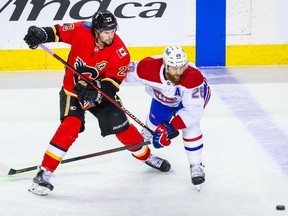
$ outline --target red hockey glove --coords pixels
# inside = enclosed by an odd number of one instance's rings
[[[156,148],[161,148],[165,146],[169,146],[171,143],[170,139],[177,137],[179,135],[179,131],[175,130],[172,124],[171,124],[166,121],[162,121],[157,127],[154,133],[153,132],[153,137],[152,142],[153,140],[153,146]]]

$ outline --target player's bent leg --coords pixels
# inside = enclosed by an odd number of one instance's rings
[[[60,125],[51,140],[45,153],[41,166],[50,171],[50,172],[54,172],[54,171],[65,156],[67,152],[70,147],[78,137],[82,122],[78,117],[72,116],[67,116]]]
[[[160,171],[165,172],[169,171],[171,167],[170,163],[166,160],[151,154],[150,148],[146,145],[144,146],[135,148],[131,148],[129,149],[134,157],[144,162],[149,166]],[[120,133],[116,134],[116,137],[126,146],[127,146],[143,142],[143,138],[142,136],[134,125],[130,125],[126,130]]]
[[[121,143],[128,147],[131,145],[139,143],[141,143],[144,141],[143,138],[135,126],[131,124],[127,129],[117,134],[116,135],[116,136]],[[139,147],[129,148],[129,151],[131,151],[133,156],[139,160],[147,160],[150,155],[150,150],[148,146],[143,146]]]
[[[46,195],[53,190],[54,186],[50,183],[50,178],[52,174],[64,157],[70,146],[71,146],[78,136],[82,122],[78,117],[71,116],[66,117],[58,128],[55,134],[51,140],[46,151],[40,168],[38,172],[34,178],[33,177],[33,182],[31,186],[28,190],[33,193],[39,195]]]

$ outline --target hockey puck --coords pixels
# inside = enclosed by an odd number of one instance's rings
[[[285,210],[285,205],[277,205],[276,208],[276,210]]]

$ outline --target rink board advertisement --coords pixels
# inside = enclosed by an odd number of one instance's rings
[[[184,44],[189,42],[184,38],[193,32],[186,32],[185,25],[185,19],[179,15],[185,15],[185,1],[176,1],[170,0],[166,1],[140,0],[133,1],[121,0],[104,0],[106,1],[98,0],[44,0],[7,0],[1,1],[0,10],[1,22],[2,28],[6,30],[1,32],[0,49],[11,49],[28,48],[24,42],[23,38],[29,26],[33,25],[40,26],[51,26],[55,24],[60,24],[85,20],[90,21],[93,14],[98,10],[106,9],[112,12],[117,18],[119,25],[118,33],[126,43],[127,46],[147,46],[164,45],[172,43],[174,44],[180,42]],[[57,47],[63,47],[63,44],[58,44]]]
[[[118,33],[126,44],[131,54],[132,60],[138,60],[149,55],[158,55],[162,53],[165,46],[177,44],[183,46],[188,55],[189,61],[196,62],[196,24],[203,27],[204,22],[195,22],[201,17],[212,19],[207,12],[213,6],[212,10],[217,10],[211,0],[164,0],[160,1],[146,0],[44,0],[3,0],[0,4],[1,31],[0,44],[0,71],[23,70],[63,69],[63,66],[40,49],[30,51],[23,40],[29,26],[33,25],[40,26],[49,26],[83,20],[90,21],[92,16],[97,10],[108,9],[116,16],[119,24]],[[225,55],[221,55],[225,66],[247,65],[288,64],[287,54],[288,48],[288,30],[286,24],[288,17],[288,1],[284,0],[275,1],[269,0],[263,5],[261,0],[218,0],[226,3],[225,19],[219,19],[226,23],[226,37],[222,38],[226,42]],[[69,46],[62,43],[46,44],[65,59],[69,51]],[[196,5],[204,2],[208,10],[197,11]],[[215,32],[207,26],[207,34],[214,39]],[[209,60],[204,59],[203,64],[210,67]],[[201,50],[204,58],[207,50]],[[220,45],[216,41],[212,46]],[[221,41],[221,46],[225,46]]]
[[[64,68],[61,64],[53,59],[40,49],[34,50],[29,50],[23,39],[30,25],[35,25],[41,27],[80,21],[83,20],[91,21],[91,18],[96,11],[106,9],[112,12],[116,17],[118,21],[119,27],[117,32],[121,37],[130,51],[132,60],[138,60],[148,55],[158,55],[162,53],[165,46],[173,44],[178,44],[184,46],[190,60],[194,61],[192,56],[194,52],[195,22],[195,12],[187,14],[188,5],[196,1],[189,1],[185,0],[179,1],[167,0],[163,1],[143,0],[130,1],[124,0],[81,0],[6,0],[0,3],[0,13],[3,29],[0,41],[0,50],[1,56],[5,56],[0,65],[0,70],[7,70],[60,69]],[[47,45],[51,48],[57,48],[57,53],[64,58],[68,55],[69,49],[69,45],[61,43],[51,43]],[[19,59],[15,63],[14,59]]]

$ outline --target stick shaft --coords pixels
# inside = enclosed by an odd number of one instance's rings
[[[142,146],[151,144],[151,142],[149,141],[145,141],[147,142],[144,142],[128,146],[124,146],[111,149],[93,153],[85,155],[75,157],[63,160],[61,163],[62,164],[73,162],[81,160],[99,156],[117,152],[125,150],[127,150],[130,148],[140,147]],[[35,170],[40,166],[38,165],[29,167],[18,169],[9,168],[4,165],[1,165],[0,163],[0,169],[4,174],[11,175],[17,174],[30,171]]]
[[[74,73],[81,77],[84,80],[92,85],[94,89],[95,89],[99,92],[112,103],[116,106],[135,121],[137,123],[141,126],[145,128],[152,133],[152,131],[134,115],[130,112],[124,107],[119,105],[116,101],[111,98],[84,76],[80,73],[73,67],[70,65],[64,60],[43,44],[39,44],[39,46],[67,67],[71,69]],[[147,141],[148,142],[143,142],[141,143],[128,146],[124,146],[112,149],[94,153],[80,156],[63,160],[60,164],[68,163],[76,161],[90,158],[98,156],[112,153],[133,148],[151,144],[151,142]],[[40,165],[17,169],[10,168],[4,165],[0,164],[0,171],[5,174],[10,175],[36,170],[39,166]]]

